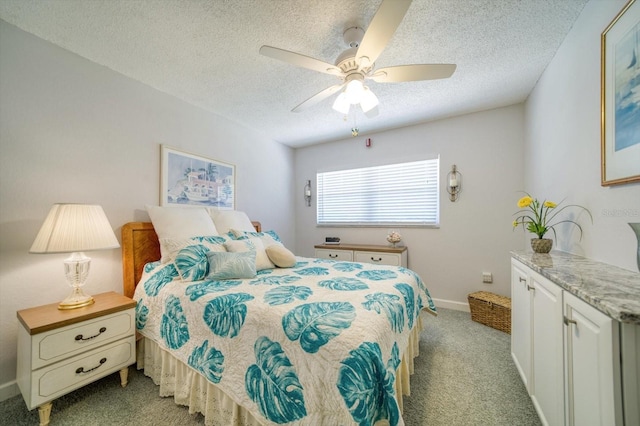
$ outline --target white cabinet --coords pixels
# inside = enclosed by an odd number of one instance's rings
[[[619,341],[617,322],[593,308],[573,295],[567,292],[565,296],[565,306],[564,321],[566,325],[566,357],[565,370],[567,389],[567,425],[577,426],[622,424],[620,387],[616,379],[620,377],[619,362],[614,359],[615,348],[612,343]]]
[[[622,370],[620,359],[621,355],[620,323],[614,320],[517,260],[512,259],[512,326],[511,351],[514,361],[543,424],[553,426],[557,425],[578,426],[599,425],[603,426],[636,425],[637,409],[623,410],[622,377],[635,378],[631,381],[636,386],[636,372],[629,366]],[[630,348],[627,358],[631,366],[638,365],[636,351]],[[636,403],[637,394],[633,394],[635,399],[630,403]]]
[[[95,303],[89,306],[73,310],[58,310],[58,303],[18,311],[17,316],[21,325],[18,329],[18,345],[17,382],[29,410],[38,407],[40,416],[41,425],[48,425],[53,400],[74,390],[116,371],[120,371],[121,383],[124,387],[127,382],[128,366],[134,363],[136,358],[135,341],[135,301],[113,292],[94,295]]]
[[[315,256],[318,258],[345,261],[350,261],[386,265],[407,267],[407,247],[393,247],[374,245],[344,244],[334,245],[322,244],[315,246]]]
[[[531,270],[529,278],[533,288],[532,305],[532,383],[530,392],[533,403],[541,418],[543,424],[554,425],[564,425],[564,397],[563,374],[563,324],[562,320],[563,304],[563,289]]]
[[[512,300],[511,331],[511,352],[513,360],[527,390],[531,393],[531,360],[532,340],[531,331],[532,319],[531,300],[533,287],[530,286],[528,276],[526,271],[518,261],[512,259],[511,278],[511,296]]]

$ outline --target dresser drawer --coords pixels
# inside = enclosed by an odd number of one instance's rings
[[[135,335],[134,321],[135,317],[135,309],[123,311],[42,333],[32,336],[32,369],[37,369],[69,357],[92,349],[125,337]]]
[[[402,266],[401,254],[375,252],[357,251],[354,252],[356,262],[368,263],[385,265],[398,266]]]
[[[353,261],[353,252],[350,250],[338,250],[320,249],[316,249],[315,254],[317,258],[326,259],[345,261]]]
[[[135,362],[135,335],[131,336],[49,366],[34,372],[31,377],[30,391],[27,403],[30,409],[49,401],[130,365]]]

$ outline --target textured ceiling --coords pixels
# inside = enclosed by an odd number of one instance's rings
[[[302,112],[294,113],[290,110],[319,91],[338,82],[335,77],[300,68],[260,55],[259,48],[264,44],[297,52],[331,63],[346,47],[342,39],[344,29],[355,24],[366,28],[381,3],[377,0],[0,0],[0,18],[16,26],[88,59],[155,88],[258,131],[272,139],[294,147],[349,137],[354,120],[361,134],[517,103],[525,100],[588,0],[414,0],[401,24],[376,63],[376,68],[417,63],[455,63],[459,67],[450,79],[407,83],[367,83],[380,100],[379,115],[368,119],[361,112],[345,117],[331,108],[334,96]]]

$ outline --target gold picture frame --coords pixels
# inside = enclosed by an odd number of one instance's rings
[[[602,33],[601,38],[601,186],[609,186],[640,181],[640,2],[630,0]]]

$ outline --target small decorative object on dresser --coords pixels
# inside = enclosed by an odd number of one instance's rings
[[[550,253],[553,241],[550,239],[545,239],[544,236],[550,229],[556,238],[555,226],[564,223],[571,223],[575,225],[580,232],[580,239],[582,236],[582,228],[578,223],[570,219],[565,219],[561,220],[556,216],[568,207],[575,207],[580,209],[587,213],[593,223],[593,219],[591,213],[584,207],[577,205],[566,205],[558,209],[559,204],[554,202],[545,200],[541,202],[537,199],[532,198],[528,193],[518,201],[517,205],[521,210],[515,213],[517,216],[513,223],[514,229],[521,225],[530,232],[536,234],[538,237],[531,240],[531,246],[534,252],[539,253]]]
[[[395,231],[391,231],[387,236],[386,238],[388,242],[392,244],[393,247],[396,247],[396,244],[400,242],[402,240],[402,236],[398,233]]]
[[[113,292],[94,295],[95,303],[80,309],[70,310],[59,310],[57,303],[18,311],[17,315],[20,325],[18,329],[17,382],[29,411],[38,406],[41,426],[48,426],[53,400],[107,375],[120,370],[121,386],[126,386],[128,378],[128,366],[136,361],[135,313],[136,301]]]

